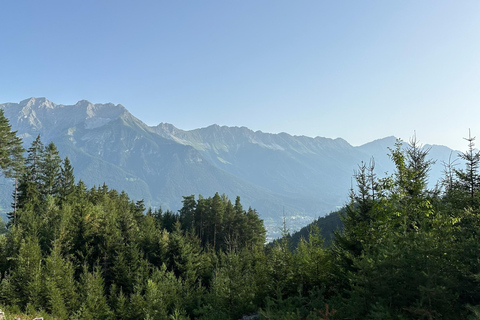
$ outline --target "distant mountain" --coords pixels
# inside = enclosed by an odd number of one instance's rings
[[[74,166],[76,179],[81,179],[89,186],[100,185],[105,182],[109,187],[126,191],[132,199],[144,199],[147,205],[175,210],[181,207],[182,196],[191,194],[209,196],[217,192],[224,193],[233,198],[238,195],[242,198],[242,202],[257,209],[265,221],[271,235],[275,234],[284,212],[291,220],[293,228],[298,228],[344,204],[351,186],[352,174],[360,162],[375,157],[379,174],[394,169],[387,157],[388,147],[393,147],[396,138],[391,137],[374,141],[359,147],[353,147],[343,139],[313,138],[302,136],[293,136],[286,133],[272,134],[254,131],[244,127],[229,127],[214,125],[200,129],[185,131],[164,122],[151,128],[132,115],[122,105],[106,104],[93,104],[83,99],[74,105],[58,105],[44,98],[31,98],[17,103],[0,104],[12,126],[23,140],[26,149],[39,133],[44,143],[55,142],[62,157],[68,156]],[[12,182],[3,180],[0,184],[0,191],[4,196],[0,198],[0,206],[5,210],[10,207]],[[431,152],[442,161],[448,160],[451,150],[441,146],[433,146]],[[431,172],[435,178],[440,177],[441,167],[438,163]]]

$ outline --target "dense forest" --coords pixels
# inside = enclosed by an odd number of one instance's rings
[[[0,169],[16,183],[7,225],[0,224],[0,307],[10,320],[16,315],[26,319],[41,315],[46,319],[239,319],[248,315],[263,319],[480,319],[480,290],[479,281],[480,235],[480,154],[474,148],[474,138],[468,138],[468,150],[460,156],[467,165],[462,170],[446,163],[445,177],[433,190],[427,187],[428,172],[431,164],[427,152],[413,139],[406,149],[399,143],[391,149],[390,156],[397,169],[389,177],[377,178],[373,164],[361,164],[354,174],[356,185],[344,210],[338,212],[342,225],[325,247],[321,231],[314,223],[307,234],[293,242],[285,225],[282,238],[271,245],[265,245],[265,229],[255,209],[243,209],[239,197],[234,202],[218,193],[210,197],[185,196],[179,213],[145,208],[142,202],[132,202],[126,194],[103,185],[88,189],[82,181],[75,182],[73,169],[68,158],[61,159],[54,144],[44,145],[39,136],[26,151],[0,110]],[[328,218],[329,224],[340,225],[335,218]]]

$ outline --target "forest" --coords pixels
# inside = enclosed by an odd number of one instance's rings
[[[239,197],[232,201],[220,193],[207,197],[185,196],[180,212],[153,210],[104,184],[88,189],[82,181],[75,182],[74,171],[68,158],[62,159],[53,143],[44,145],[39,136],[26,151],[0,109],[0,169],[16,184],[7,225],[0,225],[0,308],[5,314],[5,319],[41,317],[46,319],[240,319],[248,317],[258,319],[480,319],[480,173],[480,153],[475,149],[473,137],[467,139],[467,151],[459,155],[465,166],[459,169],[451,163],[445,165],[445,177],[433,188],[428,188],[428,173],[432,163],[426,150],[414,139],[404,148],[400,140],[389,152],[396,169],[389,176],[380,178],[375,174],[374,162],[360,164],[354,175],[355,182],[345,208],[338,213],[343,226],[325,243],[319,227],[315,223],[294,242],[286,225],[282,231],[282,238],[266,246],[263,223],[255,209],[243,207]]]

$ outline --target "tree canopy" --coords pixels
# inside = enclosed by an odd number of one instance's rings
[[[6,177],[13,177],[20,172],[23,166],[23,156],[24,148],[23,150],[21,139],[16,135],[16,131],[12,131],[11,126],[7,118],[5,117],[3,109],[0,109],[0,167]]]
[[[265,246],[265,230],[256,210],[243,208],[239,196],[233,201],[219,192],[209,197],[187,195],[178,213],[145,208],[143,201],[132,201],[127,194],[111,189],[105,184],[88,189],[82,181],[76,182],[70,160],[61,158],[54,144],[44,145],[39,136],[27,151],[26,161],[3,150],[7,175],[18,178],[17,204],[6,228],[0,224],[0,308],[10,314],[25,314],[52,319],[237,319],[254,314],[261,319],[476,319],[480,314],[479,260],[480,252],[480,176],[478,172],[478,154],[474,148],[472,136],[468,138],[468,150],[459,156],[466,161],[466,169],[445,170],[449,174],[437,185],[443,188],[428,188],[428,173],[432,163],[427,151],[413,139],[406,149],[399,142],[390,151],[390,156],[396,171],[385,177],[377,178],[374,161],[360,164],[354,175],[356,184],[344,209],[337,213],[341,223],[332,215],[319,221],[341,226],[326,246],[321,231],[315,224],[306,230],[299,239],[290,236],[286,225],[283,236],[271,245]]]

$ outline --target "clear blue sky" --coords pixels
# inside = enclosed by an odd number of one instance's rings
[[[58,104],[73,104],[82,99],[97,103],[111,102],[123,105],[150,126],[166,121],[182,129],[191,129],[214,124],[240,126],[271,133],[285,132],[296,135],[342,137],[355,146],[390,134],[407,140],[415,131],[421,143],[440,144],[463,150],[467,147],[463,139],[470,128],[480,141],[480,1],[417,1],[319,1],[246,0],[238,1],[159,1],[1,1],[0,6],[0,102],[18,102],[31,96],[44,97]]]

